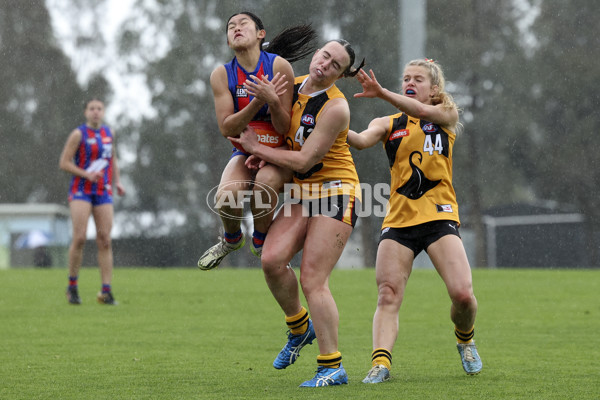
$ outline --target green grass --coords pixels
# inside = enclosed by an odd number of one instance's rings
[[[70,306],[65,302],[66,269],[14,269],[0,272],[0,399],[386,399],[600,399],[600,270],[474,270],[474,284],[479,303],[476,337],[485,368],[478,376],[468,376],[462,371],[449,318],[449,303],[443,283],[434,270],[414,270],[400,315],[401,326],[393,357],[392,380],[381,385],[365,385],[360,382],[370,367],[371,321],[376,302],[374,270],[335,270],[330,283],[340,312],[340,347],[351,384],[333,388],[301,389],[296,386],[315,375],[317,345],[306,347],[296,365],[278,372],[270,365],[285,341],[285,322],[258,269],[227,269],[205,272],[193,269],[116,269],[114,283],[118,307],[101,306],[94,301],[99,285],[98,269],[86,268],[80,273],[81,306]]]

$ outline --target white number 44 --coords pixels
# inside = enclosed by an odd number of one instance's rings
[[[426,152],[430,154],[428,155],[433,155],[435,151],[439,152],[437,153],[442,155],[443,151],[442,139],[440,134],[436,134],[435,137],[435,144],[434,144],[432,139],[432,135],[427,135],[426,134],[423,148],[423,152]]]

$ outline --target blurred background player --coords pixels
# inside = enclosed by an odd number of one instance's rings
[[[213,91],[217,121],[221,134],[226,137],[237,137],[248,124],[254,128],[261,142],[272,147],[284,146],[283,135],[288,132],[291,111],[294,73],[290,63],[304,57],[313,51],[312,42],[316,34],[309,26],[302,25],[286,29],[278,35],[262,50],[266,34],[262,21],[254,13],[242,12],[229,17],[226,28],[227,42],[236,55],[229,63],[219,66],[212,72],[210,80]],[[243,215],[243,202],[232,202],[227,199],[237,199],[240,191],[253,190],[251,205],[254,218],[254,229],[251,246],[252,253],[259,257],[268,230],[273,218],[273,209],[277,202],[277,197],[286,182],[290,182],[292,175],[289,169],[270,164],[256,172],[244,165],[249,154],[238,144],[222,174],[216,198],[216,203],[224,228],[224,235],[217,244],[207,250],[198,260],[198,268],[205,270],[217,267],[226,255],[244,246],[245,238],[240,226]]]
[[[66,293],[69,304],[80,304],[81,300],[78,291],[78,276],[82,261],[89,217],[93,216],[96,228],[97,258],[101,276],[102,288],[96,297],[99,303],[112,305],[116,304],[111,288],[113,265],[113,256],[110,236],[113,222],[113,177],[118,195],[122,196],[126,193],[120,182],[115,139],[115,135],[108,126],[102,124],[105,111],[104,103],[96,98],[86,102],[84,112],[86,122],[71,132],[60,156],[59,167],[72,175],[68,198],[72,223],[73,236],[68,255],[69,271],[69,283]]]
[[[389,200],[389,211],[383,222],[376,262],[376,280],[378,288],[378,302],[373,321],[373,340],[372,367],[363,383],[379,383],[389,379],[392,360],[392,350],[398,334],[398,315],[407,282],[411,273],[414,259],[422,250],[426,251],[445,284],[452,303],[450,317],[455,326],[457,345],[464,370],[469,374],[478,374],[483,367],[473,339],[477,302],[473,292],[471,271],[465,250],[458,231],[459,225],[458,205],[452,183],[452,151],[459,122],[458,109],[452,98],[445,90],[445,80],[441,67],[431,59],[412,60],[405,66],[401,94],[390,92],[379,85],[372,70],[368,74],[362,70],[357,78],[364,90],[354,97],[382,98],[399,109],[400,113],[372,120],[367,129],[358,134],[350,129],[348,136],[348,144],[359,149],[368,148],[381,141],[388,157],[391,173],[391,192]]]

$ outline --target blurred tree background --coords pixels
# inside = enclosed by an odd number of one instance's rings
[[[122,175],[129,194],[115,203],[121,239],[169,244],[156,249],[154,256],[176,265],[195,265],[182,254],[198,254],[215,241],[221,223],[205,202],[207,194],[217,184],[232,147],[217,130],[209,78],[212,69],[233,57],[226,44],[225,21],[232,14],[246,9],[260,15],[267,29],[267,40],[287,26],[310,22],[320,35],[322,41],[342,37],[352,42],[358,61],[364,57],[384,87],[398,92],[402,73],[400,39],[400,1],[382,0],[231,1],[227,0],[134,0],[126,15],[121,15],[114,29],[114,52],[104,57],[108,43],[103,30],[113,17],[115,2],[78,0],[12,1],[0,2],[0,84],[1,184],[0,203],[43,202],[66,204],[67,176],[58,170],[58,157],[69,132],[83,120],[83,100],[94,95],[105,98],[110,111],[107,122],[117,132]],[[499,0],[494,2],[428,0],[426,8],[424,57],[433,58],[444,66],[449,88],[462,109],[461,120],[464,127],[455,145],[454,174],[463,225],[475,233],[474,266],[486,266],[483,217],[490,209],[524,203],[584,214],[589,233],[586,237],[590,265],[600,265],[594,233],[600,217],[596,199],[600,198],[599,139],[600,120],[598,87],[600,80],[600,37],[596,20],[600,12],[600,4],[591,0]],[[354,79],[338,83],[350,102],[353,130],[364,129],[372,118],[397,112],[387,102],[351,98],[361,87]],[[353,153],[361,181],[372,184],[389,181],[389,172],[382,148]],[[377,233],[382,219],[374,216],[362,218],[354,234],[365,265],[374,265]],[[134,117],[132,100],[113,102],[116,92],[126,90],[130,99],[148,97],[147,108]],[[115,66],[124,81],[142,83],[143,89],[113,86],[107,66]],[[293,64],[296,74],[306,74],[308,59]],[[232,258],[232,264],[245,264],[248,260]],[[62,17],[53,23],[50,10]]]

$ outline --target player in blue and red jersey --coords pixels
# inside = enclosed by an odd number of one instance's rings
[[[98,261],[102,283],[102,290],[98,293],[97,300],[103,304],[116,304],[111,289],[113,259],[110,234],[113,221],[113,179],[116,184],[117,192],[121,196],[126,193],[120,181],[115,148],[115,136],[108,126],[102,124],[105,110],[103,102],[95,98],[87,102],[83,113],[87,122],[72,131],[61,154],[59,165],[61,169],[73,175],[69,190],[69,202],[73,231],[73,238],[69,250],[69,285],[66,293],[69,304],[81,304],[78,289],[78,275],[82,260],[89,216],[93,216],[96,227],[96,240],[98,248]]]
[[[312,43],[316,35],[312,28],[304,25],[288,28],[275,37],[263,51],[263,44],[266,34],[262,21],[254,13],[242,12],[229,17],[226,28],[227,42],[236,55],[228,64],[218,66],[212,73],[210,80],[214,96],[216,116],[219,129],[224,137],[237,137],[249,125],[253,127],[260,142],[272,147],[285,146],[283,138],[290,125],[294,75],[290,62],[303,58],[313,51]],[[226,255],[242,247],[246,242],[240,226],[243,216],[243,201],[238,201],[238,196],[252,189],[251,205],[254,218],[254,229],[251,248],[252,253],[260,257],[263,243],[272,220],[274,208],[285,183],[291,181],[292,174],[290,170],[269,163],[255,173],[245,165],[248,155],[241,146],[237,146],[224,170],[215,198],[215,208],[219,213],[224,226],[224,236],[218,243],[207,250],[198,260],[198,268],[205,270],[217,267]]]

